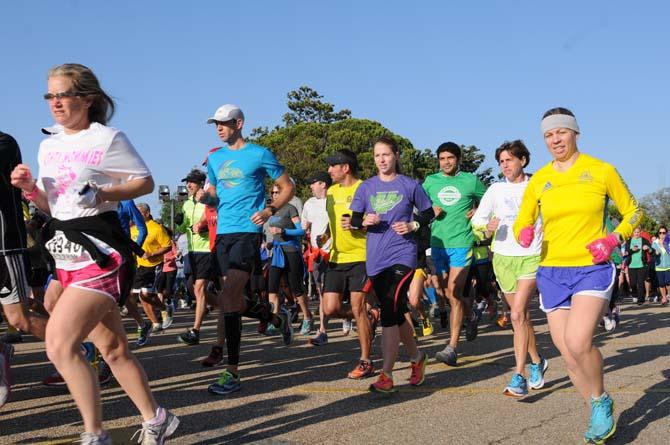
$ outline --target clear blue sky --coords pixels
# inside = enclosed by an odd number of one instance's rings
[[[207,150],[219,144],[214,129],[204,122],[222,103],[240,104],[247,117],[246,128],[278,125],[286,108],[286,93],[304,84],[313,87],[339,108],[351,108],[354,117],[373,119],[412,141],[416,148],[433,148],[447,140],[480,147],[492,163],[493,151],[503,140],[524,139],[532,152],[531,171],[549,160],[539,129],[540,114],[554,106],[568,107],[575,113],[582,129],[580,150],[614,163],[639,198],[669,184],[667,139],[670,68],[670,7],[667,2],[593,1],[402,2],[392,1],[236,1],[60,1],[1,2],[0,9],[0,44],[2,59],[0,98],[0,129],[16,137],[26,160],[35,167],[41,127],[52,122],[42,95],[46,90],[46,72],[51,66],[66,62],[80,62],[94,69],[106,90],[118,100],[118,112],[111,124],[126,132],[152,169],[156,182],[174,187],[193,165],[199,164]]]

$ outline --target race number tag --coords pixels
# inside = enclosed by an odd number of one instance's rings
[[[81,262],[90,261],[91,258],[87,251],[85,251],[81,245],[73,242],[69,241],[61,231],[57,231],[55,236],[46,243],[46,248],[50,253],[53,258],[57,261],[76,262]]]

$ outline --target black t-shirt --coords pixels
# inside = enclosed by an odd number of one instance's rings
[[[0,254],[9,253],[13,250],[24,248],[26,247],[26,238],[25,223],[23,218],[23,214],[21,192],[17,187],[12,186],[10,178],[11,173],[16,166],[22,162],[19,146],[13,137],[7,134],[0,132]]]

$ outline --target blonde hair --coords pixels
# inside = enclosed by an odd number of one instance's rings
[[[96,122],[105,125],[110,121],[115,111],[115,104],[111,98],[101,87],[99,81],[91,69],[81,64],[68,63],[52,67],[48,73],[48,78],[60,76],[68,78],[72,84],[72,88],[75,92],[92,97],[93,101],[91,106],[88,111],[88,118],[90,122]]]

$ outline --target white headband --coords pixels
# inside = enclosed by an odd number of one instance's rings
[[[551,130],[558,128],[567,128],[572,130],[576,132],[576,133],[580,133],[579,127],[577,123],[576,118],[573,116],[562,114],[556,114],[548,116],[542,120],[541,125],[541,130],[543,134]]]

